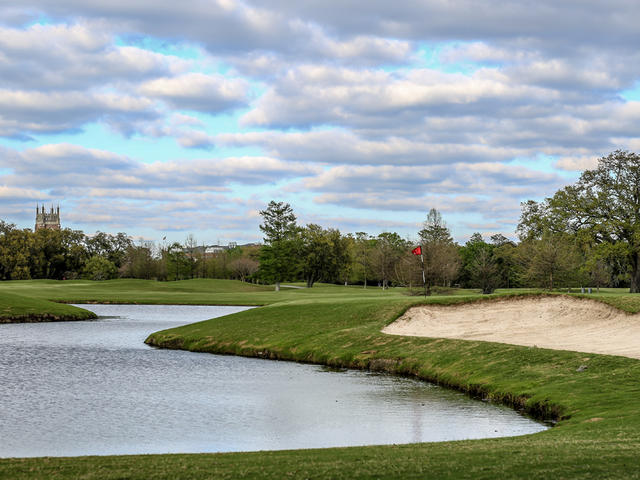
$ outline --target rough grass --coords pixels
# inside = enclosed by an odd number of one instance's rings
[[[143,299],[147,303],[171,303],[178,298],[193,303],[217,303],[222,299],[239,304],[261,303],[266,307],[156,333],[150,336],[149,343],[163,347],[301,361],[347,367],[383,370],[436,381],[492,400],[508,403],[539,418],[557,420],[557,425],[549,431],[525,437],[413,445],[220,454],[123,456],[0,460],[0,478],[130,478],[134,479],[229,478],[544,478],[640,478],[637,459],[640,455],[640,361],[621,357],[524,347],[493,343],[383,335],[379,330],[412,305],[426,302],[422,297],[406,297],[402,292],[322,286],[309,290],[293,290],[276,293],[264,290],[234,291],[231,284],[219,284],[227,291],[217,293],[208,281],[156,285],[138,282],[138,291],[129,291],[133,284],[122,280],[106,287],[66,283],[63,287],[53,287],[47,292],[37,287],[39,297],[61,300],[102,299],[116,301]],[[640,297],[611,291],[589,297],[632,311],[640,310]],[[430,298],[428,302],[488,301],[497,296],[462,295]],[[27,294],[41,284],[12,282],[0,288]],[[499,295],[520,295],[520,291],[503,291]]]

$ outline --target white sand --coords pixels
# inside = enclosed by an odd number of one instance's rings
[[[631,315],[596,301],[557,296],[559,297],[527,297],[520,299],[508,299],[496,301],[487,301],[451,306],[420,306],[411,308],[400,318],[382,330],[386,334],[488,341],[561,350],[617,355],[640,359],[640,314]]]

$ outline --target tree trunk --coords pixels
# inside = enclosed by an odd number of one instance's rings
[[[640,252],[635,252],[630,255],[631,273],[630,293],[640,293]]]
[[[280,291],[280,281],[276,281],[275,286],[275,291],[278,292]]]

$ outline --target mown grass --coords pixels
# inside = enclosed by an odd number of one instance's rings
[[[0,291],[0,323],[27,322],[52,321],[73,320],[84,320],[97,317],[96,315],[86,310],[72,306],[53,302],[39,298],[28,297]]]
[[[412,305],[426,302],[424,298],[406,296],[400,290],[383,292],[379,290],[322,286],[316,289],[273,292],[258,288],[252,291],[235,291],[232,284],[193,281],[171,284],[119,281],[105,286],[84,282],[41,290],[39,282],[1,284],[0,290],[26,294],[37,288],[37,297],[57,299],[164,302],[180,299],[193,303],[218,303],[222,299],[239,304],[261,303],[265,307],[153,334],[148,341],[154,345],[198,351],[264,357],[386,371],[428,379],[522,409],[539,418],[559,421],[555,427],[540,434],[500,439],[391,446],[223,454],[123,456],[0,460],[0,478],[130,478],[134,479],[243,478],[640,478],[637,459],[640,455],[640,361],[622,357],[524,347],[494,343],[393,336],[384,335],[379,330]],[[640,297],[611,291],[589,297],[636,312],[640,305]],[[457,296],[433,297],[428,302],[486,301],[501,296],[520,295],[521,291],[504,291],[495,296],[484,297],[464,292]],[[214,292],[216,285],[226,291]]]

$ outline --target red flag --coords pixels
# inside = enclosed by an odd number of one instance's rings
[[[422,253],[421,246],[419,246],[412,250],[412,253],[415,255],[421,255]]]

